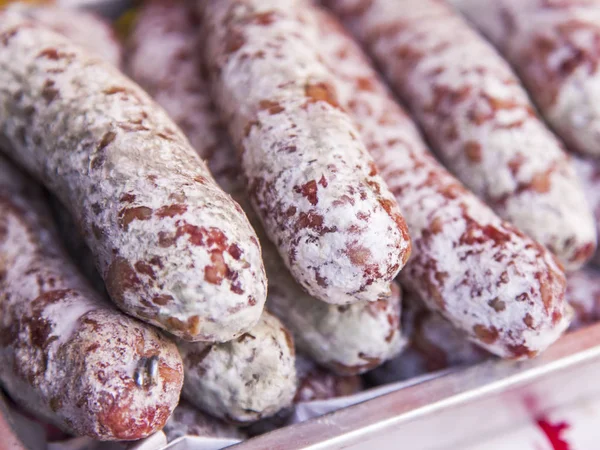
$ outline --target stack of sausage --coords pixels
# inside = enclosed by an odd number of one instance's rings
[[[479,2],[454,0],[477,25],[480,21],[506,60],[449,5],[437,0],[325,0],[326,8],[308,0],[152,0],[141,6],[122,52],[109,27],[96,17],[70,10],[12,7],[0,12],[0,200],[4,213],[0,218],[0,385],[17,406],[68,433],[103,440],[136,440],[163,428],[170,439],[189,434],[244,438],[237,426],[284,422],[295,402],[346,395],[361,389],[359,375],[369,371],[371,381],[387,382],[494,355],[511,359],[533,358],[558,339],[572,321],[579,326],[599,317],[600,275],[583,265],[594,256],[600,205],[594,159],[571,159],[560,139],[572,150],[596,157],[595,109],[573,109],[594,95],[594,63],[584,48],[600,30],[577,21],[587,2],[563,1],[557,6],[502,0],[496,16],[479,16]],[[539,34],[509,42],[529,16],[539,18]],[[363,45],[387,79],[393,94],[343,24]],[[555,7],[572,13],[570,24]],[[397,101],[394,93],[409,107],[410,116]]]

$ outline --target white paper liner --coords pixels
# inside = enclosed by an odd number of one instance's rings
[[[298,423],[318,417],[335,411],[344,408],[375,398],[386,394],[395,391],[436,378],[445,374],[449,370],[424,375],[400,382],[385,385],[363,391],[353,395],[326,400],[320,400],[308,402],[304,402],[297,404],[291,419],[290,424]]]

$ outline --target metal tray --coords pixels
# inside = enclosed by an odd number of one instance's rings
[[[555,408],[569,404],[579,399],[600,396],[600,385],[596,375],[600,373],[600,323],[566,335],[538,358],[526,362],[490,361],[468,368],[454,370],[443,376],[384,395],[312,420],[280,429],[246,441],[230,448],[237,450],[348,449],[395,449],[409,445],[410,450],[431,449],[459,449],[482,438],[543,415]]]

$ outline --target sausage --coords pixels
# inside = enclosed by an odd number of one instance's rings
[[[29,18],[40,22],[54,31],[65,36],[79,45],[85,46],[89,51],[109,62],[116,67],[120,66],[122,58],[122,50],[111,26],[101,17],[82,9],[70,8],[63,8],[56,6],[32,6],[20,3],[9,6],[22,13]]]
[[[240,430],[232,425],[225,423],[206,414],[200,411],[183,400],[176,408],[163,429],[169,443],[183,436],[191,436],[221,438],[237,439],[242,440],[245,438],[245,434]]]
[[[367,374],[368,380],[376,385],[385,384],[408,379],[452,367],[473,365],[488,359],[491,355],[467,340],[467,336],[440,315],[426,309],[422,299],[409,290],[404,290],[402,328],[410,343],[408,347],[400,355]],[[568,275],[566,297],[571,307],[569,313],[573,315],[569,332],[591,324],[600,320],[600,271],[590,268],[585,268]]]
[[[179,349],[183,358],[186,375],[183,396],[199,408],[211,415],[239,424],[248,422],[272,415],[289,406],[293,398],[296,387],[293,340],[286,328],[274,317],[265,311],[259,324],[236,340],[230,342],[212,345],[200,342],[178,342]],[[89,251],[83,244],[76,231],[71,228],[72,235],[66,237],[70,239],[73,248],[79,250],[79,254],[75,255],[75,260],[80,266],[84,266]],[[181,431],[183,425],[175,420],[173,433]],[[62,223],[68,223],[68,218],[63,211],[60,217]],[[93,281],[97,280],[93,272],[85,274]],[[211,418],[206,418],[206,426],[210,426]],[[218,420],[214,419],[214,428],[218,429]],[[199,421],[202,413],[198,412]]]
[[[564,296],[565,278],[555,257],[546,249],[500,218],[437,163],[424,144],[415,126],[395,101],[370,65],[358,46],[341,28],[338,22],[324,11],[314,10],[311,26],[321,30],[320,47],[324,60],[328,61],[338,78],[338,99],[360,126],[361,137],[371,152],[386,182],[396,197],[407,220],[413,241],[413,256],[400,275],[400,281],[423,298],[429,308],[440,313],[474,342],[498,356],[509,358],[521,358],[534,356],[555,341],[568,326]]]
[[[212,101],[205,73],[201,68],[203,60],[199,51],[200,42],[198,30],[198,19],[193,8],[188,7],[190,3],[183,0],[166,1],[162,0],[149,0],[136,10],[136,20],[125,44],[126,52],[125,72],[147,92],[151,95],[154,100],[166,110],[169,115],[182,130],[201,158],[209,162],[213,153],[218,150],[220,141],[228,142],[226,130],[222,129],[219,118]]]
[[[445,2],[434,0],[403,0],[393,3],[382,0],[326,0],[368,49],[383,71],[399,96],[406,103],[442,161],[464,184],[482,198],[503,218],[511,222],[556,254],[567,270],[577,270],[595,253],[596,241],[592,218],[573,168],[562,145],[537,116],[527,94],[506,61]]]
[[[206,67],[211,80],[216,104],[237,148],[251,201],[267,232],[295,279],[313,296],[329,303],[344,304],[360,301],[375,301],[390,295],[390,284],[410,255],[410,242],[405,223],[396,204],[359,137],[355,126],[338,104],[332,75],[319,58],[317,37],[305,31],[301,0],[212,0],[196,2],[200,12]]]
[[[185,399],[197,407],[213,416],[238,424],[252,422],[274,414],[291,405],[296,390],[295,351],[292,336],[279,320],[265,311],[258,324],[251,330],[233,341],[217,344],[194,343],[181,341],[178,345],[184,362],[185,378],[182,394]]]
[[[586,268],[568,275],[567,286],[567,298],[574,311],[574,318],[571,324],[570,330],[575,330],[594,323],[600,320],[600,272],[594,268]]]
[[[183,396],[206,413],[239,424],[253,421],[277,413],[291,404],[296,388],[293,341],[286,328],[274,317],[265,311],[259,324],[236,340],[230,342],[212,345],[200,342],[179,342],[180,353],[182,354],[186,373]],[[85,262],[86,252],[82,251],[75,260],[81,265]],[[182,430],[180,425],[172,424],[176,429],[174,432]],[[92,280],[96,279],[93,274],[87,274]],[[81,249],[80,244],[74,247]],[[207,425],[211,423],[209,417]]]
[[[148,436],[162,427],[177,404],[183,381],[183,365],[175,345],[151,327],[125,315],[96,295],[69,261],[60,246],[41,192],[34,183],[23,176],[4,158],[0,156],[0,203],[3,213],[0,217],[0,380],[4,389],[21,407],[70,433],[89,436],[101,440],[133,440]]]
[[[205,413],[238,424],[243,424],[271,416],[290,406],[296,390],[295,361],[295,351],[292,338],[288,330],[276,318],[265,311],[259,323],[247,333],[232,341],[225,343],[213,344],[179,341],[178,344],[185,371],[182,396]],[[181,430],[181,426],[172,424],[176,431]],[[81,258],[75,260],[81,265]]]
[[[267,308],[284,322],[294,335],[297,347],[320,365],[339,375],[351,376],[369,371],[397,355],[406,346],[406,340],[401,333],[400,325],[401,307],[400,309],[401,292],[398,286],[393,284],[391,297],[374,302],[361,302],[349,305],[329,305],[312,298],[291,282],[290,276],[279,263],[273,250],[263,253],[269,276],[269,294]]]
[[[48,204],[52,218],[57,229],[60,242],[64,247],[70,259],[74,261],[79,271],[96,292],[104,296],[104,298],[109,299],[103,279],[98,272],[94,263],[93,255],[85,243],[78,228],[74,220],[57,198],[48,193]]]
[[[268,308],[292,331],[298,348],[321,365],[338,374],[356,374],[369,370],[398,353],[404,344],[399,328],[400,314],[400,292],[394,288],[392,297],[373,302],[362,302],[341,306],[328,304],[309,295],[296,283],[283,263],[276,249],[265,236],[260,223],[249,202],[245,182],[236,153],[218,119],[208,93],[208,87],[199,70],[202,61],[197,52],[196,25],[181,3],[154,1],[145,4],[140,10],[128,47],[128,73],[146,89],[176,120],[202,158],[206,159],[213,174],[220,186],[240,203],[260,236],[269,282]]]
[[[297,355],[296,360],[296,368],[298,380],[298,386],[294,400],[295,403],[324,400],[351,395],[360,392],[363,388],[361,379],[358,375],[344,376],[340,376],[317,366],[314,361],[302,355]]]
[[[391,383],[404,380],[456,366],[466,366],[475,364],[492,356],[467,339],[466,335],[437,313],[427,309],[421,299],[413,292],[405,290],[405,297],[403,303],[402,327],[410,343],[406,350],[395,358],[385,363],[371,372],[367,376],[369,381],[377,385]]]
[[[600,233],[600,163],[593,159],[576,156],[573,156],[573,163],[577,174],[583,187],[587,202],[594,214],[597,233]],[[592,262],[597,265],[600,265],[600,252],[597,250],[592,259]]]
[[[321,401],[354,394],[363,390],[363,385],[360,375],[341,376],[320,367],[311,359],[301,354],[296,354],[296,367],[298,383],[293,405],[289,408],[280,411],[275,415],[251,424],[246,430],[250,436],[254,436],[266,433],[290,424],[296,406],[301,403],[315,401]]]
[[[109,24],[102,18],[82,9],[38,6],[33,7],[26,4],[19,3],[9,6],[24,13],[27,17],[40,22],[74,42],[108,61],[116,67],[120,66],[122,58],[122,48]],[[96,269],[93,256],[82,238],[75,222],[66,209],[55,196],[49,194],[50,209],[62,242],[70,258],[76,261],[79,270],[96,291],[104,294],[106,290],[104,282]]]
[[[16,13],[4,12],[0,17],[0,81],[5,88],[0,93],[0,136],[7,145],[2,150],[49,188],[70,211],[82,231],[113,301],[126,312],[187,340],[226,341],[242,334],[258,321],[266,296],[266,281],[257,237],[239,206],[216,185],[209,172],[180,131],[146,93],[107,63],[90,55],[64,38]]]
[[[466,0],[452,0],[466,16],[499,50],[519,74],[541,113],[570,149],[595,158],[600,158],[600,80],[597,75],[598,60],[600,49],[600,4],[593,0],[506,0],[494,1]]]

